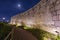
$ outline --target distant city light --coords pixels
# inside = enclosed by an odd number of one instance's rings
[[[6,21],[9,22],[9,20]]]
[[[4,17],[1,19],[5,20],[7,18]]]

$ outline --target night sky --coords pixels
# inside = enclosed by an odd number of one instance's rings
[[[4,16],[6,19],[6,20],[10,20],[10,16],[11,18],[12,16],[25,11],[32,7],[40,1],[41,0],[0,0],[0,22]]]

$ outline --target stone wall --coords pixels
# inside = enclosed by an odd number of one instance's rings
[[[34,26],[34,27],[39,28],[41,28],[45,30],[50,32],[55,33],[55,31],[56,31],[60,32],[60,28],[59,30],[60,26],[60,0],[41,0],[40,2],[35,5],[35,6],[24,12],[16,15],[12,17],[11,18],[11,22],[9,23],[13,24],[17,24],[21,25],[22,22],[29,26],[35,25]]]

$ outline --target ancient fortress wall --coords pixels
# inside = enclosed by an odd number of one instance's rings
[[[60,26],[60,0],[41,0],[40,2],[35,5],[35,6],[24,12],[16,15],[12,17],[11,18],[11,22],[9,23],[14,24],[21,25],[22,23],[22,22],[28,26],[34,27],[39,28],[41,28],[45,30],[50,32],[55,33],[55,31],[56,31],[60,32],[60,28],[59,30]],[[35,26],[33,26],[33,25],[34,25]]]

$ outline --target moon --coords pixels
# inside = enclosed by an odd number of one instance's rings
[[[21,7],[21,4],[18,4],[18,7]]]

